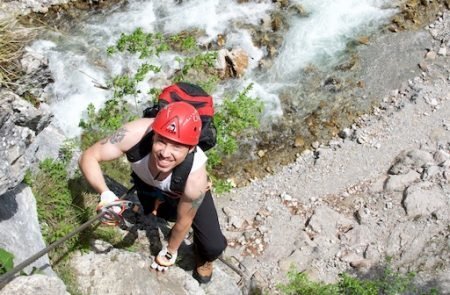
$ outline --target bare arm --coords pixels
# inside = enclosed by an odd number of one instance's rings
[[[179,202],[177,209],[177,219],[175,225],[173,226],[168,245],[168,250],[173,253],[177,251],[187,233],[188,233],[198,209],[202,203],[206,193],[209,188],[205,165],[196,171],[190,174],[186,183],[185,193]]]
[[[149,125],[148,119],[141,119],[129,123],[120,128],[108,137],[99,141],[84,151],[79,159],[79,167],[89,184],[100,194],[108,189],[100,166],[100,162],[113,160],[120,157],[129,149],[141,139]]]

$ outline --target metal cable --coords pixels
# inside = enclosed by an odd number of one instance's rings
[[[67,235],[61,238],[32,256],[22,262],[9,271],[4,274],[0,276],[0,289],[2,288],[13,279],[15,274],[30,264],[57,247],[66,241],[82,231],[88,227],[94,222],[100,219],[103,215],[107,213],[107,211],[102,211],[87,221]],[[132,192],[136,188],[133,186],[124,194],[119,198],[122,199]]]

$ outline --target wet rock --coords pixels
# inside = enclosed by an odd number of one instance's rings
[[[361,44],[368,45],[369,43],[369,37],[367,36],[362,36],[358,38],[357,41]]]
[[[237,78],[242,77],[245,73],[248,67],[248,54],[242,49],[237,48],[232,50],[223,49],[219,50],[217,59],[216,68],[219,72],[222,79],[229,78]]]
[[[338,135],[340,138],[345,139],[350,138],[352,136],[353,132],[353,130],[349,128],[345,128],[339,132]]]

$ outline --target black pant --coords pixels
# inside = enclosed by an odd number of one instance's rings
[[[197,254],[203,260],[212,261],[218,258],[226,248],[227,242],[220,228],[216,209],[213,200],[211,192],[209,190],[206,194],[202,203],[198,209],[193,221],[192,227],[194,232],[194,242]],[[143,208],[145,215],[150,214],[154,209],[156,198],[164,198],[160,195],[164,193],[155,188],[148,186],[144,189],[138,185],[137,190],[138,197]],[[172,199],[165,197],[164,202],[158,207],[157,216],[169,221],[176,221],[178,199]]]

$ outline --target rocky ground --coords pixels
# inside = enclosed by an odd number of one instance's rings
[[[285,275],[291,265],[302,271],[306,271],[312,278],[329,282],[336,281],[338,273],[345,271],[362,275],[373,275],[384,262],[386,257],[392,257],[393,264],[400,272],[417,271],[419,284],[425,288],[436,287],[444,294],[450,294],[450,234],[449,230],[450,178],[450,61],[449,56],[450,16],[447,12],[426,29],[435,38],[429,45],[419,65],[422,73],[385,97],[382,104],[371,113],[363,116],[349,128],[342,131],[338,137],[325,144],[316,143],[292,164],[281,168],[272,175],[219,197],[217,201],[223,226],[230,243],[226,255],[236,257],[254,278],[273,292],[275,284],[286,279]]]

